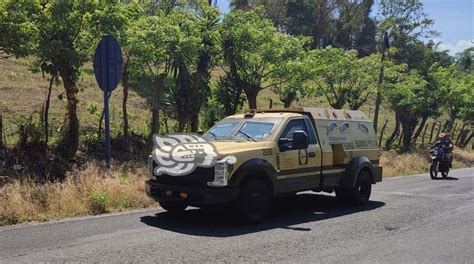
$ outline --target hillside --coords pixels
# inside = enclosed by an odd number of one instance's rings
[[[49,148],[44,156],[41,145],[28,145],[22,149],[17,146],[22,125],[33,123],[38,122],[49,82],[41,73],[31,73],[29,67],[34,60],[30,59],[0,59],[0,107],[3,113],[4,137],[8,147],[0,152],[1,164],[0,175],[0,226],[28,221],[42,221],[81,215],[96,214],[153,206],[157,206],[144,192],[143,182],[147,177],[146,160],[151,144],[148,140],[150,114],[150,84],[145,80],[133,80],[128,103],[130,128],[134,135],[129,141],[121,141],[122,114],[121,110],[122,96],[122,89],[121,85],[113,92],[110,103],[111,111],[111,126],[114,137],[113,148],[114,165],[111,171],[104,170],[102,163],[102,140],[97,137],[98,124],[103,100],[102,94],[97,86],[89,63],[83,68],[78,86],[80,90],[78,94],[79,102],[78,111],[81,123],[81,136],[82,146],[75,160],[66,160],[53,154],[55,143],[61,134],[65,104],[62,84],[53,86],[50,114],[50,123],[53,129]],[[381,159],[385,177],[422,173],[428,171],[427,151],[426,146],[412,153],[400,155],[393,151],[383,153]],[[472,151],[456,150],[454,168],[474,166],[474,155]],[[269,90],[263,90],[258,97],[258,103],[261,108],[268,108],[270,98],[275,109],[283,107],[276,94]],[[380,126],[388,120],[383,142],[394,127],[394,113],[383,106],[380,119]],[[309,97],[300,99],[293,104],[294,107],[306,106],[327,107],[324,98]],[[361,108],[367,114],[372,117],[374,98]],[[215,70],[213,80],[217,79],[219,72]],[[15,169],[16,164],[20,164],[20,170]],[[175,122],[169,121],[171,129]],[[248,108],[245,104],[241,111]]]

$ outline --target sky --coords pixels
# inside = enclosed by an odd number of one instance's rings
[[[440,33],[439,37],[434,38],[434,42],[440,42],[439,49],[442,50],[449,50],[450,55],[454,55],[469,47],[474,46],[474,0],[422,0],[424,7],[425,13],[427,13],[428,17],[434,20],[434,24],[433,29]],[[225,13],[229,12],[229,4],[230,0],[217,0],[217,3],[220,10]]]

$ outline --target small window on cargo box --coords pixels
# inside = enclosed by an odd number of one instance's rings
[[[346,122],[344,123],[340,126],[340,130],[341,134],[344,134],[348,132],[349,128],[349,123]]]
[[[337,128],[337,124],[334,122],[333,122],[329,124],[328,127],[328,133],[330,133],[335,132],[333,131]]]
[[[359,129],[366,134],[368,134],[370,130],[369,131],[369,127],[365,124],[363,123],[359,123]]]

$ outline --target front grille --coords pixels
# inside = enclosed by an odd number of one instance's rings
[[[181,176],[173,176],[165,174],[160,175],[156,177],[156,182],[162,184],[166,184],[180,186],[203,186],[203,187],[207,186],[207,182],[212,182],[214,179],[214,167],[208,168],[197,167],[192,173],[187,175]]]

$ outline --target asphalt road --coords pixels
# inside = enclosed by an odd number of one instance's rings
[[[189,209],[182,217],[174,218],[162,210],[149,210],[130,213],[75,219],[50,223],[32,224],[0,228],[0,262],[113,262],[312,262],[365,262],[374,263],[401,262],[474,263],[474,168],[451,171],[449,180],[431,180],[427,175],[392,178],[374,186],[371,201],[367,206],[360,208],[338,206],[333,196],[308,193],[304,193],[285,201],[279,201],[271,217],[263,223],[255,226],[241,225],[231,218],[218,214],[207,214],[197,209]]]

